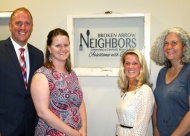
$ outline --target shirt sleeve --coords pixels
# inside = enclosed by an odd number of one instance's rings
[[[148,126],[149,123],[152,115],[154,103],[155,102],[153,93],[150,87],[146,85],[144,85],[140,88],[139,92],[140,90],[139,94],[136,107],[137,111],[137,116],[134,123],[133,129],[132,129],[130,134],[128,135],[133,136],[145,136],[147,134]]]

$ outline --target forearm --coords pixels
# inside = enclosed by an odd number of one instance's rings
[[[190,111],[188,111],[179,125],[176,129],[172,134],[171,136],[183,136],[187,134],[189,131],[190,133]]]
[[[156,124],[156,119],[157,107],[155,102],[154,107],[154,108],[152,116],[152,122],[153,132],[153,136],[159,136],[160,135]]]
[[[61,120],[53,113],[48,109],[47,109],[43,111],[40,111],[40,113],[38,113],[38,115],[41,119],[45,121],[46,123],[47,124],[51,127],[57,130],[70,136],[74,136],[78,134],[79,136],[79,132],[76,132],[78,131],[72,128],[66,124]]]
[[[86,136],[87,130],[87,118],[85,104],[83,100],[79,109],[80,115],[81,115],[82,125],[81,132],[82,130],[84,134],[85,133]]]
[[[152,124],[153,130],[156,129],[157,129],[156,120],[156,107],[154,105],[154,108],[152,116]]]

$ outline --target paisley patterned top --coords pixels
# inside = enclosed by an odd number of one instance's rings
[[[81,88],[78,83],[78,79],[74,71],[73,71],[69,74],[68,72],[62,73],[60,73],[54,70],[45,68],[46,67],[42,67],[35,72],[44,74],[47,77],[49,85],[50,96],[50,100],[49,109],[58,117],[65,123],[69,125],[71,127],[78,130],[81,128],[81,118],[79,112],[79,108],[82,102],[83,98],[83,94]],[[35,136],[66,136],[66,134],[64,134],[54,129],[49,126],[40,118],[39,117],[38,123],[35,130]]]

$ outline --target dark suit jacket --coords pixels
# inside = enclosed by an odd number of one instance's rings
[[[2,136],[34,136],[34,132],[35,126],[37,122],[37,116],[33,103],[30,93],[30,87],[31,79],[35,71],[43,65],[44,61],[44,59],[43,52],[38,49],[32,45],[28,44],[29,57],[30,65],[30,70],[28,82],[28,89],[26,90],[24,85],[24,81],[22,75],[20,65],[17,56],[10,38],[7,39],[2,41],[0,41],[0,131],[2,134]]]

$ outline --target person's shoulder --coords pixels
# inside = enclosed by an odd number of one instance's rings
[[[168,68],[164,66],[165,67],[161,67],[160,71],[164,71],[168,69]]]
[[[6,42],[6,40],[0,40],[0,44],[2,44]]]
[[[190,63],[186,63],[188,64],[185,64],[181,71],[182,71],[183,74],[186,73],[185,75],[188,75],[189,77],[190,73]]]
[[[29,50],[33,50],[34,52],[43,53],[41,50],[29,43],[28,42],[28,46],[27,44]]]
[[[145,84],[143,85],[142,85],[140,89],[140,93],[142,97],[151,97],[153,100],[154,98],[153,90],[146,84]]]
[[[188,64],[185,64],[185,67],[189,69],[190,69],[190,63],[186,63]]]
[[[146,84],[144,84],[139,88],[142,93],[149,93],[147,94],[152,93],[153,93],[153,92],[150,86]]]
[[[74,78],[78,79],[78,77],[75,71],[73,70],[72,69],[70,74],[69,72],[70,76],[72,76]]]
[[[168,68],[164,66],[165,67],[161,67],[161,70],[160,68],[159,73],[167,73],[165,72],[169,69]]]
[[[152,91],[151,87],[149,85],[145,84],[144,84],[139,88],[142,88],[144,90],[148,90]]]
[[[75,75],[76,77],[76,72],[73,70],[72,69],[70,74]]]
[[[11,42],[10,38],[8,38],[4,40],[0,40],[0,45],[4,45],[8,44],[8,42]],[[1,47],[2,47],[3,46],[1,46]]]
[[[43,73],[49,69],[43,66],[39,68],[38,68],[35,73]]]
[[[35,72],[33,76],[34,79],[38,79],[42,80],[46,78],[47,78],[48,73],[47,75],[48,71],[48,69],[46,67],[42,66],[43,67],[38,68]]]
[[[1,40],[0,43],[0,48],[3,48],[3,45],[7,44],[6,43],[6,41],[5,40]]]

